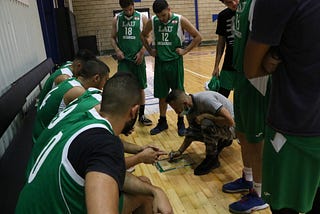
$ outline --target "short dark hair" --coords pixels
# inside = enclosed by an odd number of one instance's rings
[[[155,0],[153,4],[153,12],[157,14],[158,13],[162,12],[163,10],[168,8],[169,6],[166,0]]]
[[[103,89],[101,107],[101,111],[110,114],[121,115],[127,112],[131,108],[135,105],[139,105],[141,98],[141,90],[139,86],[138,81],[132,73],[118,72],[110,78],[106,83]]]
[[[166,98],[166,103],[170,103],[178,100],[182,98],[185,93],[184,91],[177,89],[175,89],[171,91]]]
[[[131,5],[134,5],[134,1],[132,0],[119,0],[119,3],[121,8],[125,8]]]
[[[109,74],[110,70],[109,68],[105,63],[98,59],[93,59],[95,60],[90,60],[85,62],[82,67],[79,71],[78,76],[81,76],[85,78],[89,78],[97,74],[100,76],[107,76],[105,75]]]

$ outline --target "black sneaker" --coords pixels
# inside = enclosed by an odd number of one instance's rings
[[[232,144],[233,140],[222,140],[224,141],[219,141],[217,148],[219,154],[225,147],[231,146],[230,145]]]
[[[179,122],[177,123],[178,129],[178,135],[181,136],[185,136],[187,132],[185,126],[184,122],[182,121],[183,122]]]
[[[139,119],[140,124],[145,125],[143,126],[148,126],[152,125],[152,121],[149,119],[144,115],[142,115]]]
[[[160,122],[160,120],[158,120],[158,123],[156,127],[150,130],[150,134],[153,135],[155,135],[167,129],[168,129],[168,125],[166,121],[164,122]]]
[[[214,169],[219,167],[220,166],[220,162],[219,162],[218,158],[214,157],[209,157],[211,158],[206,157],[194,170],[194,175],[196,175],[198,176],[207,174],[213,170]]]

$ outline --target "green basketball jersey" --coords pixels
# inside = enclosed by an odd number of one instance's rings
[[[62,65],[58,68],[70,67],[71,66],[73,62],[71,61],[66,61],[65,63],[61,64]]]
[[[135,55],[140,51],[143,45],[141,40],[140,38],[140,34],[143,28],[143,24],[142,15],[139,11],[135,11],[131,17],[127,17],[122,11],[117,17],[117,40],[118,46],[124,54],[126,59],[130,61],[134,62]]]
[[[74,110],[72,111],[74,112],[85,111],[90,109],[96,105],[100,104],[102,97],[101,95],[102,91],[96,88],[90,87],[79,97],[72,101],[66,108],[67,108],[72,105],[77,104],[78,104],[77,108]]]
[[[249,14],[251,2],[253,0],[240,0],[236,13],[235,17],[234,28],[234,43],[233,56],[233,60],[234,68],[239,72],[244,72],[243,70],[244,52],[248,36],[249,30]]]
[[[181,56],[180,55],[176,53],[176,48],[180,48],[182,47],[182,43],[184,39],[183,32],[181,25],[181,15],[176,14],[172,13],[172,15],[170,19],[169,19],[167,23],[163,23],[159,20],[157,16],[153,16],[152,18],[153,32],[155,45],[157,52],[157,57],[162,61],[169,61],[177,59]]]
[[[49,76],[44,85],[38,97],[38,101],[39,105],[41,104],[44,98],[48,93],[48,92],[56,86],[54,82],[55,79],[59,76],[63,74],[67,75],[71,77],[73,76],[73,74],[70,68],[70,64],[65,64],[65,66],[62,66]]]
[[[73,101],[61,112],[57,114],[56,115],[51,121],[48,126],[42,131],[33,147],[27,168],[27,174],[29,174],[29,172],[36,159],[42,150],[46,145],[47,140],[46,142],[47,137],[45,133],[44,136],[42,133],[46,132],[46,130],[52,130],[52,127],[54,127],[58,130],[60,130],[60,128],[56,128],[64,125],[63,121],[69,117],[66,117],[67,114],[69,116],[80,112],[84,112],[87,111],[91,109],[97,105],[100,104],[102,98],[101,95],[101,90],[94,88],[88,88],[85,93]]]
[[[75,78],[71,78],[67,80],[66,80],[61,83],[47,94],[38,108],[33,131],[33,137],[34,143],[43,130],[47,127],[50,122],[59,111],[59,108],[62,102],[63,102],[63,98],[64,94],[72,88],[78,86],[82,87],[81,83],[76,79]]]
[[[27,177],[27,180],[20,194],[15,213],[86,213],[85,195],[84,188],[84,180],[75,170],[68,159],[69,147],[74,139],[82,133],[87,130],[95,128],[102,128],[107,130],[114,135],[111,124],[106,119],[101,117],[94,108],[87,111],[75,113],[69,115],[68,112],[59,115],[55,122],[50,123],[50,129],[46,129],[41,136],[41,140],[45,141],[43,144],[45,145],[36,159]]]

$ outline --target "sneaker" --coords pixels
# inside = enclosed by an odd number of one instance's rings
[[[211,158],[206,157],[194,170],[194,175],[200,176],[203,175],[210,173],[213,169],[218,168],[220,166],[220,162],[219,162],[218,158],[214,157],[209,157]]]
[[[269,205],[262,200],[262,198],[257,195],[256,192],[252,191],[251,190],[248,194],[243,196],[240,200],[229,205],[229,211],[232,213],[250,213],[257,210],[261,210],[269,207]]]
[[[145,125],[143,126],[148,126],[152,125],[152,121],[149,119],[144,115],[142,115],[139,119],[140,124]]]
[[[168,129],[168,125],[166,121],[164,122],[160,122],[160,120],[158,120],[158,123],[156,127],[150,130],[150,134],[153,135],[155,135],[167,129]]]
[[[232,144],[233,140],[222,140],[224,141],[219,141],[217,148],[219,154],[225,147],[231,146],[230,145]]]
[[[178,128],[178,135],[181,136],[185,136],[187,132],[185,126],[184,122],[181,122],[177,124]]]
[[[242,177],[234,181],[223,185],[222,190],[223,192],[230,193],[235,193],[249,191],[253,186],[253,182],[251,181],[247,181]]]

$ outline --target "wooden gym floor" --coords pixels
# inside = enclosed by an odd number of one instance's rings
[[[175,213],[200,214],[220,214],[229,213],[228,209],[228,205],[241,197],[241,194],[229,194],[222,192],[221,187],[225,183],[241,177],[242,163],[240,150],[240,146],[235,139],[233,144],[223,150],[220,156],[220,160],[221,166],[205,176],[194,176],[193,169],[205,158],[205,148],[203,143],[194,141],[186,151],[195,163],[191,166],[161,173],[152,165],[140,164],[135,167],[134,175],[143,175],[149,177],[153,184],[162,188],[167,194]],[[146,58],[147,65],[148,87],[146,90],[146,114],[154,123],[152,126],[144,127],[137,123],[135,127],[134,133],[127,137],[121,136],[124,140],[140,145],[152,144],[168,152],[172,150],[177,150],[183,141],[183,137],[179,137],[177,133],[177,116],[173,110],[168,109],[167,114],[169,129],[157,135],[150,136],[149,132],[156,124],[159,117],[157,99],[152,98],[152,80],[154,59],[148,55]],[[197,47],[184,56],[185,80],[185,90],[189,93],[194,93],[204,91],[204,83],[210,79],[214,64],[215,56],[215,46]],[[117,62],[110,56],[104,56],[100,58],[109,65],[112,75],[116,72]],[[268,209],[255,212],[253,214],[269,214],[272,212]],[[233,96],[232,92],[229,97],[232,102]],[[185,119],[186,127],[188,121]]]

